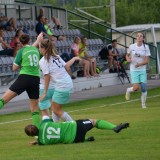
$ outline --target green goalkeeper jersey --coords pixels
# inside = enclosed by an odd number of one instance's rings
[[[71,121],[59,123],[55,123],[50,119],[47,119],[43,120],[40,126],[39,130],[38,139],[38,143],[42,145],[50,144],[65,143],[73,143],[75,138],[77,129],[77,125],[75,121]]]
[[[35,76],[40,76],[39,62],[40,58],[40,53],[38,49],[36,47],[27,45],[26,46],[20,49],[17,54],[14,61],[14,64],[19,66],[21,67],[20,72],[20,74],[23,74]]]

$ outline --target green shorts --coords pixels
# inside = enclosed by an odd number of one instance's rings
[[[53,89],[48,89],[46,96],[47,97],[43,98],[45,99],[39,102],[39,106],[40,110],[44,110],[50,108],[51,104],[51,102],[50,102],[53,96],[55,90]],[[43,93],[44,89],[40,89],[40,97]]]
[[[143,83],[141,82],[146,83],[147,81],[147,76],[146,71],[130,71],[131,77],[131,82],[132,84],[139,83]]]
[[[69,102],[70,96],[70,90],[66,91],[55,90],[52,100],[56,103],[61,104],[65,104]]]

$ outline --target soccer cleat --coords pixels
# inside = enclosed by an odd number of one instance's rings
[[[112,129],[117,133],[119,133],[121,130],[129,127],[129,123],[123,123],[119,125]]]
[[[128,88],[125,95],[125,99],[128,100],[130,100],[130,91],[129,93]]]
[[[142,96],[141,97],[142,109],[145,109],[146,107],[146,103],[145,105],[146,98]]]
[[[93,136],[89,137],[88,137],[86,141],[94,141],[95,140]]]
[[[146,107],[146,105],[144,104],[142,104],[142,109],[145,109]]]

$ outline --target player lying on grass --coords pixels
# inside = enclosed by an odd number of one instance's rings
[[[113,124],[104,120],[87,119],[72,121],[57,123],[53,122],[48,116],[44,116],[42,120],[42,122],[39,129],[34,125],[27,125],[25,128],[25,133],[29,136],[38,136],[38,140],[33,142],[30,142],[30,144],[35,145],[35,144],[44,145],[54,144],[61,143],[67,144],[72,143],[84,142],[85,140],[92,141],[94,140],[94,137],[91,137],[87,139],[85,137],[86,133],[93,128],[96,127],[97,129],[112,130],[118,133],[123,129],[129,127],[129,123],[125,123],[118,125]]]

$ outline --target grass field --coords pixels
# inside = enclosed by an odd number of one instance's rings
[[[89,136],[94,135],[95,139],[95,142],[90,142],[75,144],[62,144],[47,146],[31,146],[27,143],[34,138],[28,137],[24,134],[24,126],[31,123],[31,113],[29,112],[18,113],[0,116],[0,160],[50,160],[48,159],[57,160],[160,160],[160,88],[156,88],[148,91],[147,109],[142,109],[140,103],[140,93],[132,94],[132,100],[126,103],[124,99],[124,95],[103,98],[94,100],[90,100],[73,103],[64,106],[64,109],[69,112],[74,119],[93,118],[99,119],[103,119],[107,120],[116,124],[123,122],[129,122],[130,126],[128,129],[124,130],[118,134],[112,131],[100,130],[94,129],[86,134]]]

